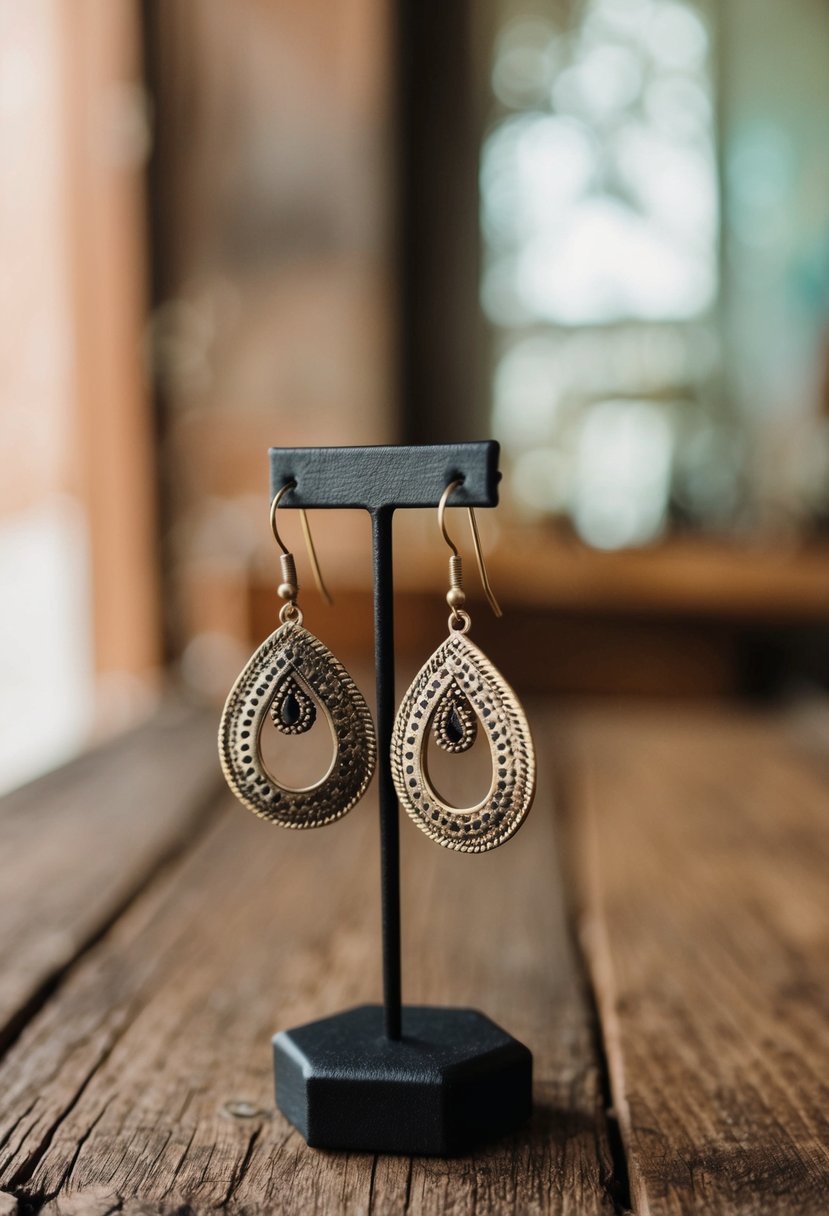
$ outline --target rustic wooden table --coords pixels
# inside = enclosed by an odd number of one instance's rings
[[[212,720],[174,707],[140,730],[5,799],[0,808],[3,881],[0,903],[0,1214],[15,1213],[352,1213],[689,1213],[825,1215],[829,1211],[827,962],[829,958],[829,742],[791,720],[724,710],[615,710],[533,716],[543,770],[537,808],[514,843],[483,858],[458,857],[434,846],[406,822],[403,826],[405,991],[407,1001],[477,1005],[530,1045],[536,1058],[536,1114],[526,1130],[472,1157],[446,1161],[310,1151],[273,1107],[269,1041],[272,1031],[375,997],[378,991],[377,838],[370,800],[324,833],[277,833],[240,809],[220,785]]]

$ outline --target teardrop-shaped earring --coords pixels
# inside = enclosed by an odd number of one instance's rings
[[[219,731],[219,754],[225,778],[237,798],[256,815],[289,828],[308,828],[326,825],[344,816],[363,795],[375,770],[376,748],[373,726],[366,702],[348,672],[321,641],[303,627],[303,614],[297,604],[298,583],[294,559],[280,538],[275,518],[280,501],[296,484],[290,481],[276,494],[271,505],[271,527],[281,550],[282,581],[277,593],[286,601],[280,611],[280,626],[257,649],[234,684],[225,704]],[[297,735],[309,730],[318,716],[318,705],[329,722],[336,753],[323,779],[308,788],[295,789],[280,783],[264,764],[259,737],[268,717],[282,734]],[[303,530],[317,584],[326,599],[331,600],[323,584],[305,512],[301,511]]]
[[[483,852],[503,844],[519,829],[529,810],[535,793],[535,755],[528,723],[514,691],[485,655],[467,636],[472,620],[463,609],[462,560],[445,527],[445,510],[449,497],[462,482],[456,479],[445,488],[438,510],[439,527],[452,552],[449,562],[449,635],[415,677],[398,710],[391,745],[391,767],[398,796],[410,817],[429,837],[448,848],[464,852]],[[492,779],[486,796],[474,806],[459,809],[446,803],[435,790],[428,773],[427,752],[430,734],[441,749],[456,754],[470,749],[480,727],[486,735],[492,762]],[[475,552],[486,596],[497,617],[502,615],[488,580],[473,509],[467,508]]]

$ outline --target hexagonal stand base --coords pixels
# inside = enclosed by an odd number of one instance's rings
[[[447,1156],[459,1154],[514,1130],[531,1114],[532,1055],[527,1048],[482,1014],[470,1009],[409,1006],[403,1010],[403,1039],[394,1042],[384,1038],[382,1006],[362,1006],[276,1035],[273,1039],[277,1105],[312,1146],[330,1149]]]

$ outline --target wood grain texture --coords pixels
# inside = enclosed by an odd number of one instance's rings
[[[571,796],[571,853],[580,882],[584,945],[596,992],[615,1105],[627,1151],[634,1208],[640,1216],[687,1213],[824,1216],[829,1209],[829,1040],[827,876],[829,872],[829,786],[826,775],[790,744],[780,722],[723,712],[587,716],[575,725],[573,743],[579,775]]]
[[[10,1039],[54,981],[86,945],[103,931],[165,858],[170,857],[189,836],[220,787],[221,780],[209,716],[171,706],[149,724],[13,793],[0,802],[0,856],[3,860],[0,890],[0,1044]]]
[[[610,1169],[589,1016],[565,930],[547,788],[524,829],[512,844],[483,858],[460,857],[436,847],[407,823],[403,830],[406,1001],[478,1005],[535,1051],[537,1112],[529,1128],[473,1157],[444,1162],[311,1151],[273,1107],[270,1038],[273,1031],[376,997],[380,989],[376,812],[371,796],[342,821],[320,832],[288,833],[261,823],[233,803],[175,864],[167,866],[78,964],[8,1052],[0,1068],[0,1187],[51,1213],[279,1212],[566,1213],[612,1213],[603,1182]]]

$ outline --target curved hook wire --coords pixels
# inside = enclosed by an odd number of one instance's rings
[[[270,508],[270,525],[275,539],[283,554],[288,555],[290,552],[282,540],[278,531],[276,519],[277,510],[282,499],[288,492],[296,487],[296,481],[289,481],[283,485],[273,498]]]
[[[473,545],[482,585],[487,599],[496,618],[502,617],[503,613],[492,589],[483,555],[483,551],[477,525],[476,517],[473,509],[470,506],[467,510],[473,541]]]
[[[305,508],[299,509],[304,538],[315,583],[323,598],[329,605],[333,605],[334,601],[325,584],[319,563]],[[272,500],[270,510],[270,524],[275,539],[284,555],[290,554],[279,533],[277,525],[277,510],[284,496],[290,491],[296,488],[296,481],[290,481],[284,484]]]
[[[473,507],[467,507],[468,516],[475,555],[483,589],[489,604],[495,616],[500,618],[503,614],[492,588],[488,575]],[[463,484],[463,478],[459,478],[450,482],[442,493],[438,508],[438,521],[443,538],[455,557],[459,556],[457,545],[453,542],[447,531],[445,519],[445,513],[448,501],[454,491]]]
[[[438,507],[438,522],[444,540],[451,549],[454,557],[459,556],[459,552],[457,547],[450,537],[446,529],[445,514],[447,503],[453,492],[463,484],[463,479],[459,478],[450,482],[444,490],[440,499]]]

